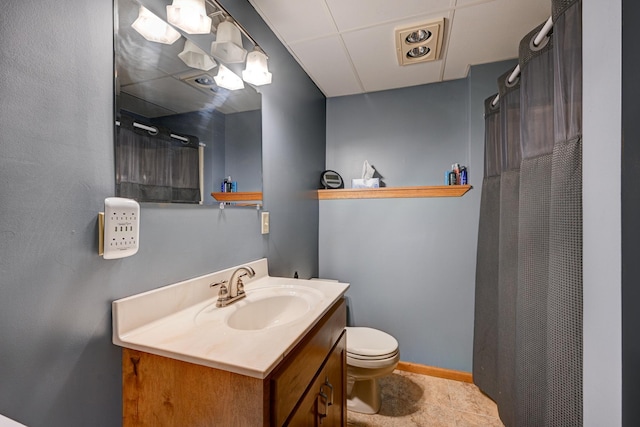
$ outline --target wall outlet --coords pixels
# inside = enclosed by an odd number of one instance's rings
[[[269,228],[270,224],[269,217],[269,212],[261,212],[261,234],[269,234]]]
[[[139,226],[140,206],[136,201],[129,199],[113,197],[105,199],[103,253],[104,259],[114,259],[121,258],[133,255],[138,252],[139,242]]]

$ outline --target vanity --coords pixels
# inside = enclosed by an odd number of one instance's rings
[[[113,302],[113,343],[122,347],[123,426],[342,426],[346,425],[346,307],[344,296],[349,284],[322,280],[301,280],[268,276],[266,258],[248,264],[255,272],[255,276],[244,283],[246,297],[225,307],[216,307],[217,289],[209,285],[226,281],[239,266],[160,288]]]

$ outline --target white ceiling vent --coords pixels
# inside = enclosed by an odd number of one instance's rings
[[[414,25],[410,27],[400,28],[395,30],[396,46],[398,61],[400,65],[406,65],[425,62],[440,59],[441,53],[444,29],[445,19],[422,24]]]

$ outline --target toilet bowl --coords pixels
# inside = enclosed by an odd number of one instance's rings
[[[368,414],[373,414],[379,411],[381,404],[381,393],[378,383],[378,379],[393,372],[399,361],[398,341],[393,337],[383,331],[365,327],[346,327],[347,349],[347,409],[356,412]]]

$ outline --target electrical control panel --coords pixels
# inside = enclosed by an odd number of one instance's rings
[[[105,199],[104,223],[103,254],[104,259],[112,259],[121,258],[133,255],[138,252],[139,242],[139,232],[140,206],[136,201],[124,198],[113,197]]]

